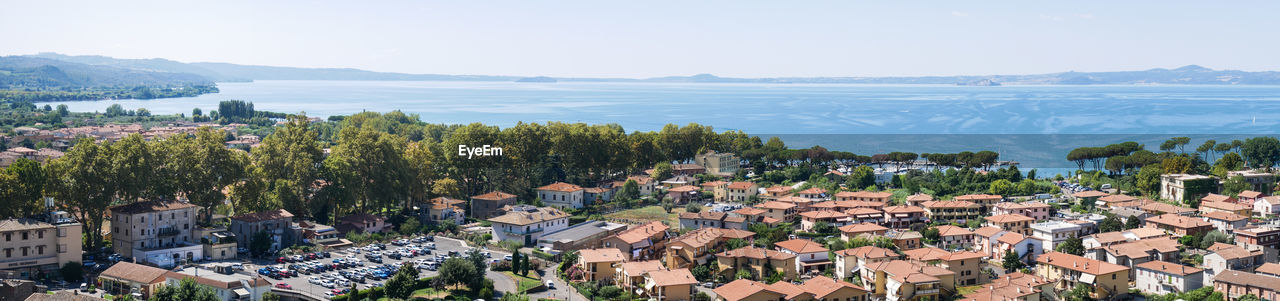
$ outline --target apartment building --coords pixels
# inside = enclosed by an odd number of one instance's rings
[[[1123,266],[1059,252],[1049,252],[1037,257],[1037,264],[1035,268],[1036,275],[1054,283],[1054,289],[1058,291],[1068,291],[1079,285],[1084,285],[1092,288],[1090,296],[1096,299],[1115,298],[1123,298],[1128,295],[1129,281],[1129,268]]]
[[[69,217],[64,211],[48,213],[41,219],[10,219],[0,220],[0,248],[1,255],[0,260],[0,271],[10,275],[5,278],[31,279],[40,274],[58,274],[60,268],[68,262],[81,262],[82,253],[82,225]]]
[[[113,251],[127,258],[131,257],[141,261],[146,261],[164,267],[170,267],[179,263],[203,259],[203,248],[198,244],[195,230],[199,207],[186,202],[172,201],[143,201],[130,204],[115,206],[109,209],[112,217],[111,234]]]

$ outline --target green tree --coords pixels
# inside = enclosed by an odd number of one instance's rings
[[[262,296],[262,301],[281,301],[281,297],[278,295],[271,292],[264,292]],[[352,294],[356,293],[354,289]]]
[[[1190,172],[1192,167],[1192,163],[1190,159],[1184,156],[1174,156],[1163,160],[1161,164],[1165,174],[1184,174]]]
[[[1242,176],[1237,175],[1232,177],[1227,178],[1227,180],[1223,182],[1222,187],[1222,193],[1231,197],[1235,197],[1242,191],[1248,190],[1253,186]]]
[[[1158,191],[1160,183],[1160,176],[1162,171],[1161,167],[1154,165],[1149,165],[1141,168],[1137,175],[1135,177],[1135,185],[1137,189],[1147,196],[1151,197],[1158,196]]]
[[[162,285],[151,297],[148,301],[216,301],[221,300],[212,289],[201,285],[197,284],[193,278],[188,277],[180,280],[178,285]]]
[[[461,257],[453,257],[446,260],[439,269],[439,278],[445,285],[469,285],[472,280],[475,279],[480,271],[477,271],[474,266],[467,260]]]
[[[111,171],[110,151],[89,138],[83,138],[62,157],[50,161],[48,165],[51,177],[50,190],[56,198],[67,201],[79,220],[86,224],[86,249],[97,249],[102,243],[101,231],[104,217],[114,194],[114,189],[109,180]]]
[[[405,262],[400,268],[393,277],[386,282],[384,290],[390,298],[406,299],[411,296],[415,288],[416,280],[418,276],[418,272],[411,262]],[[462,259],[454,257],[446,261],[446,267],[450,262],[459,261]],[[474,273],[474,268],[472,267],[471,273]],[[442,266],[441,271],[444,271],[444,266]]]
[[[671,178],[673,175],[673,168],[671,164],[666,162],[661,162],[654,166],[653,171],[651,175],[652,178],[658,180],[665,180]]]
[[[1064,294],[1064,301],[1094,301],[1095,299],[1091,296],[1092,290],[1092,286],[1080,284],[1078,284]]]
[[[398,226],[398,232],[404,235],[411,235],[417,233],[421,230],[421,224],[417,218],[410,217],[408,218]]]
[[[181,178],[177,179],[177,187],[192,203],[205,208],[204,223],[211,223],[214,207],[220,204],[227,199],[223,189],[245,177],[245,167],[248,163],[249,158],[243,153],[227,148],[224,143],[224,133],[220,131],[215,131],[210,128],[201,128],[196,134],[195,138],[179,142],[177,152],[172,163]]]
[[[1124,227],[1126,230],[1138,228],[1141,226],[1141,219],[1136,216],[1133,216],[1126,219],[1125,225]]]
[[[640,193],[638,185],[636,181],[632,179],[628,179],[623,185],[622,188],[616,196],[615,194],[615,199],[619,200],[626,201],[636,200],[640,198]]]
[[[338,144],[332,148],[331,154],[325,161],[324,167],[330,170],[331,179],[343,191],[346,197],[333,200],[338,201],[354,200],[355,203],[334,204],[335,209],[351,205],[354,212],[366,212],[379,209],[402,207],[400,202],[404,201],[408,195],[404,185],[412,180],[403,157],[406,140],[402,137],[366,128],[344,128],[339,134]]]
[[[859,189],[864,189],[875,185],[875,171],[870,166],[863,165],[856,167],[846,180],[848,186]]]
[[[40,212],[45,207],[42,201],[44,194],[44,189],[48,184],[49,176],[45,169],[37,162],[29,159],[21,158],[7,168],[0,170],[0,199],[8,200],[5,206],[0,206],[0,218],[25,217]]]
[[[686,212],[694,213],[698,213],[702,210],[701,206],[695,203],[690,203],[685,206]]]
[[[748,242],[744,240],[738,238],[734,238],[726,242],[726,249],[731,250],[739,249],[748,245]]]
[[[1124,224],[1120,221],[1118,217],[1114,215],[1109,215],[1100,222],[1098,227],[1100,232],[1111,232],[1124,230],[1123,229]]]
[[[1084,250],[1081,238],[1071,237],[1055,247],[1055,251],[1080,256],[1084,256]]]
[[[60,270],[63,280],[73,283],[76,283],[82,281],[84,277],[83,265],[79,262],[74,261],[70,261],[63,265]]]
[[[250,252],[255,255],[259,256],[266,255],[270,250],[272,245],[271,236],[269,233],[264,230],[253,234],[250,240],[249,247]]]
[[[1004,255],[1002,263],[1003,268],[1008,271],[1015,271],[1024,267],[1024,263],[1020,259],[1019,253],[1015,250],[1011,250]]]
[[[1244,141],[1240,148],[1240,152],[1248,166],[1258,168],[1270,168],[1280,161],[1280,140],[1274,137],[1265,137],[1260,137],[1250,138]]]
[[[63,104],[59,104],[56,109],[57,115],[63,117],[67,117],[70,113],[67,105]]]
[[[278,191],[277,195],[288,193],[291,197],[279,198],[288,201],[281,204],[283,208],[296,215],[305,216],[309,215],[311,207],[307,202],[306,195],[321,174],[320,164],[324,157],[323,151],[318,138],[319,134],[305,116],[292,116],[281,126],[276,127],[274,132],[263,138],[259,146],[252,149],[251,175],[261,184],[254,190],[245,193],[260,193],[271,190]]]
[[[1013,183],[1007,180],[1003,179],[999,179],[991,182],[989,186],[988,192],[991,194],[1000,195],[1011,195],[1015,188]]]

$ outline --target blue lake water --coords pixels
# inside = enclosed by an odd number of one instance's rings
[[[156,114],[188,113],[197,106],[208,113],[222,100],[237,99],[255,102],[256,109],[322,116],[350,114],[361,111],[401,111],[420,114],[424,121],[435,123],[482,123],[506,126],[520,121],[533,122],[555,121],[620,124],[627,130],[656,130],[668,123],[684,124],[692,122],[714,126],[719,130],[742,130],[752,134],[780,136],[792,146],[818,145],[865,154],[890,151],[947,152],[966,150],[1001,150],[1002,159],[1023,161],[1024,166],[1071,167],[1062,157],[1073,147],[1137,140],[1151,145],[1170,136],[1192,134],[1196,145],[1203,139],[1226,139],[1276,133],[1280,126],[1280,86],[1017,86],[983,87],[940,85],[597,83],[435,82],[395,81],[258,81],[250,83],[220,83],[220,93],[189,98],[66,102],[72,111],[100,111],[117,102],[127,109],[146,108]]]

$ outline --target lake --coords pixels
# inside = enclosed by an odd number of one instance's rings
[[[117,102],[127,109],[146,108],[156,114],[187,113],[197,106],[208,113],[222,100],[237,99],[254,102],[256,109],[291,113],[304,112],[311,116],[345,115],[362,111],[388,112],[395,109],[420,114],[424,121],[435,123],[481,123],[508,126],[520,121],[535,122],[555,121],[620,124],[627,130],[656,130],[669,123],[684,124],[694,122],[713,126],[719,130],[742,130],[752,134],[780,136],[792,146],[818,145],[863,154],[892,151],[951,152],[963,150],[1000,150],[1003,159],[1021,161],[1025,167],[1072,167],[1063,157],[1071,148],[1133,140],[1154,147],[1172,135],[1193,135],[1192,148],[1205,139],[1235,139],[1263,134],[1275,134],[1280,127],[1280,86],[1010,86],[988,87],[939,85],[760,84],[652,83],[548,83],[413,81],[258,81],[250,83],[219,83],[220,93],[188,98],[65,102],[72,111],[100,111]]]

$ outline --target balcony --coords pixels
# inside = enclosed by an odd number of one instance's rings
[[[543,231],[543,228],[536,228],[527,230],[519,229],[513,230],[504,228],[501,232],[519,235],[523,235],[541,232]]]
[[[160,237],[169,237],[176,236],[182,233],[181,232],[181,231],[175,228],[171,227],[167,227],[163,228],[157,229],[157,236]]]
[[[934,295],[939,293],[940,289],[935,288],[933,289],[924,289],[918,290],[916,291],[916,295]]]

